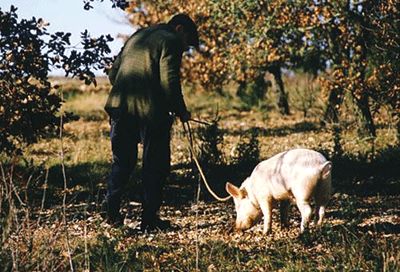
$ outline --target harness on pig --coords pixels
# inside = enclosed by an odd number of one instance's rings
[[[195,163],[199,171],[201,177],[206,187],[209,192],[216,200],[221,201],[226,201],[230,199],[231,197],[230,195],[226,197],[222,198],[217,195],[211,188],[208,183],[206,178],[203,172],[199,162],[196,156],[194,149],[193,141],[193,137],[191,129],[189,122],[183,122],[183,127],[185,134],[187,137],[189,148],[191,155],[191,156]],[[202,124],[209,125],[209,124],[205,122],[192,119],[189,120],[192,121]]]

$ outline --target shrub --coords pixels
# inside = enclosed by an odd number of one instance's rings
[[[233,150],[231,159],[231,163],[240,166],[244,168],[251,168],[255,166],[259,162],[260,158],[259,142],[258,137],[258,133],[256,129],[252,129],[249,133],[245,134],[240,137],[239,141]]]
[[[243,109],[248,110],[255,106],[260,106],[262,103],[263,99],[265,99],[266,93],[269,86],[265,80],[264,78],[264,74],[263,74],[257,78],[254,82],[244,82],[240,83],[237,91],[237,95],[240,99],[241,100]]]
[[[199,159],[202,165],[206,168],[214,167],[215,166],[222,165],[224,161],[223,156],[221,149],[221,146],[223,142],[223,131],[219,128],[218,124],[219,118],[216,118],[212,123],[212,124],[208,126],[200,127],[197,132],[198,137],[201,141],[200,148],[200,152]]]
[[[35,18],[18,20],[17,7],[11,6],[10,11],[0,11],[0,128],[0,152],[5,154],[20,153],[24,146],[35,142],[41,137],[55,131],[59,125],[58,113],[62,100],[57,94],[48,79],[48,73],[53,68],[63,69],[67,76],[77,77],[87,84],[96,83],[92,68],[103,69],[111,62],[111,58],[106,57],[110,52],[107,42],[112,40],[110,35],[91,38],[87,30],[81,34],[83,51],[69,50],[71,33],[57,32],[53,34],[47,32],[46,28],[48,24],[44,20]]]

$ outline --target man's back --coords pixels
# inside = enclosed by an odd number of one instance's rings
[[[163,24],[141,29],[130,37],[126,43],[122,51],[117,58],[114,66],[113,66],[115,78],[110,78],[113,86],[105,108],[109,110],[113,108],[117,108],[126,113],[148,120],[156,121],[169,111],[173,111],[169,95],[169,88],[177,88],[180,93],[180,82],[179,73],[182,50],[181,41],[170,26]],[[171,79],[171,75],[176,75],[172,78]]]

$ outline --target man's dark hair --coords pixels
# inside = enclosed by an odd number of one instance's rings
[[[199,40],[197,28],[196,24],[194,22],[188,15],[182,13],[174,16],[168,21],[168,24],[174,27],[178,25],[182,25],[184,29],[185,32],[188,33],[189,37],[189,42],[188,40],[189,45],[194,46],[197,50],[199,47]]]

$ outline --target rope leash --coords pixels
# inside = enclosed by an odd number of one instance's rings
[[[191,119],[188,121],[194,121],[192,122],[198,123],[204,125],[211,126],[212,124],[207,122],[195,119]]]
[[[211,188],[209,185],[205,176],[198,160],[195,154],[193,142],[193,136],[189,122],[182,122],[184,131],[187,137],[189,143],[189,147],[191,154],[193,160],[194,160],[197,167],[199,171],[201,177],[206,187],[209,192],[216,200],[221,201],[225,201],[229,200],[232,196],[228,196],[224,198],[219,197]],[[193,121],[200,123],[209,125],[208,123],[196,120],[190,120]]]

